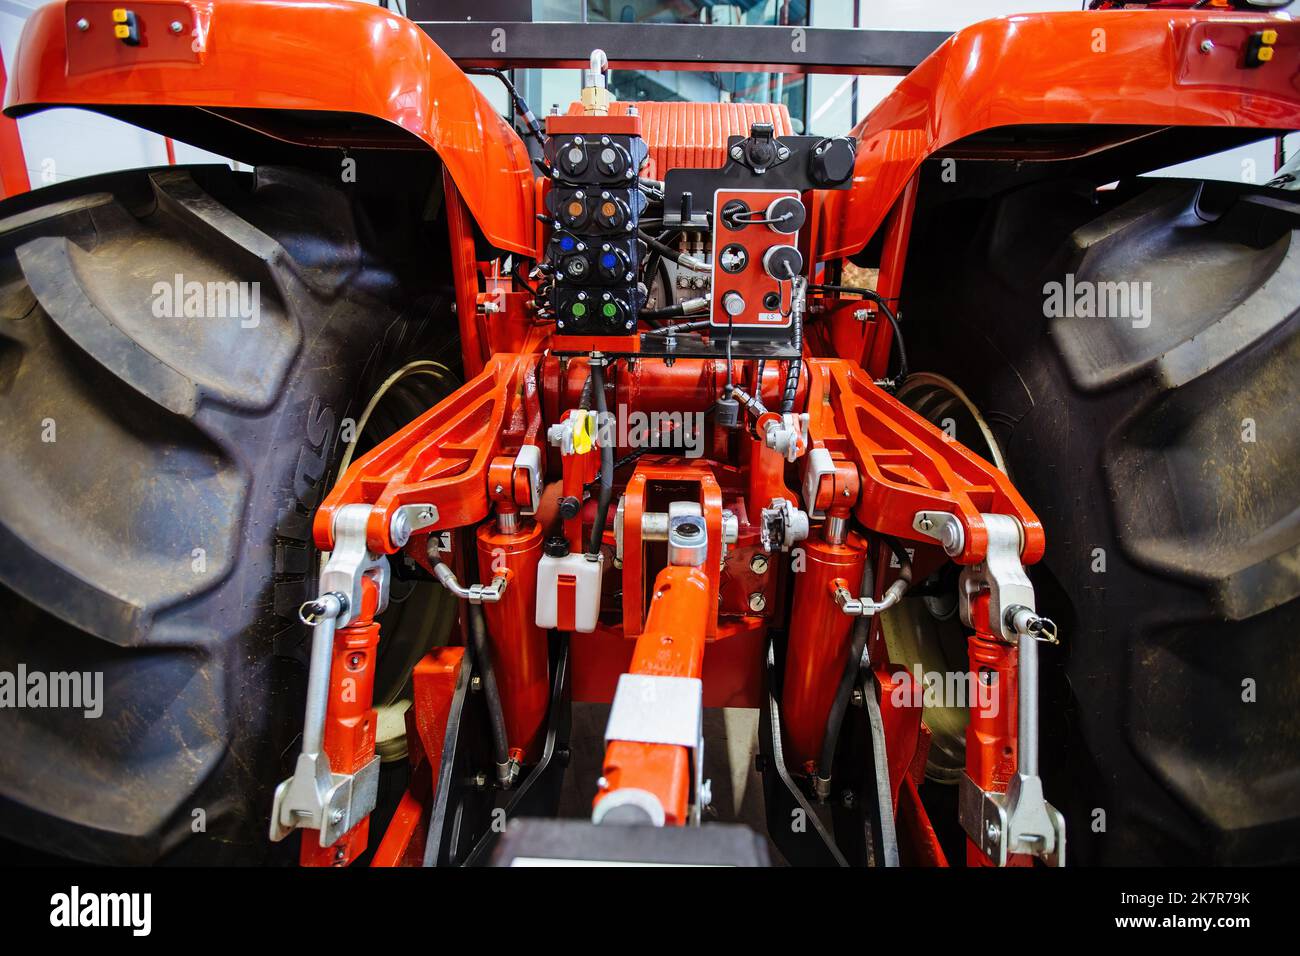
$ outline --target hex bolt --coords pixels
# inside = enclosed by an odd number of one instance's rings
[[[331,823],[336,825],[343,821],[344,812],[340,809],[334,809],[330,816]]]
[[[1215,49],[1215,45],[1212,40],[1207,38],[1202,41],[1199,46],[1199,49],[1202,54],[1209,54]]]
[[[767,557],[762,554],[756,554],[751,558],[750,567],[751,571],[756,574],[765,574],[769,567],[769,562]]]
[[[409,540],[411,533],[409,520],[403,510],[398,509],[394,514],[390,524],[390,536],[394,544],[400,547],[404,546]]]
[[[762,592],[754,592],[750,594],[748,601],[749,607],[753,612],[762,612],[766,606],[766,599]]]
[[[179,35],[183,30],[183,24],[178,20],[174,20],[169,24],[169,28],[172,33]]]
[[[471,678],[470,689],[473,692],[479,692],[482,688],[482,680],[480,676],[476,675]]]
[[[993,822],[989,822],[987,826],[987,834],[988,838],[991,843],[996,843],[1000,837],[1001,829],[997,823]]]
[[[84,32],[90,29],[90,23],[86,18],[82,17],[76,21],[76,26],[79,31]]]
[[[920,530],[929,531],[933,528],[933,522],[931,518],[927,516],[921,518],[919,524]]]

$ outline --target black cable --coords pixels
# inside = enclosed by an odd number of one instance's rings
[[[593,381],[591,368],[589,368],[587,377],[581,391],[578,405],[579,409],[585,412],[590,410],[592,399]]]
[[[614,464],[614,441],[601,441],[601,451],[602,461],[597,506],[587,550],[587,554],[593,556],[599,555],[612,501]],[[603,424],[608,413],[605,391],[604,367],[602,363],[592,362],[590,379],[592,383],[597,414],[598,430]]]
[[[860,616],[856,621],[853,629],[849,656],[845,663],[827,718],[817,775],[820,779],[829,783],[836,748],[843,720],[861,665],[861,659],[870,631],[872,617]],[[874,592],[874,575],[871,557],[869,551],[864,564],[860,585],[860,595],[871,596]]]
[[[663,264],[663,254],[652,249],[651,254],[647,257],[644,272],[644,279],[648,289],[656,274],[662,270],[663,285],[665,292],[665,298],[671,300],[660,305],[672,305],[676,298],[667,269]],[[676,229],[668,229],[660,234],[657,241],[664,244],[674,241],[681,231]]]
[[[818,771],[820,780],[829,781],[837,742],[844,714],[860,669],[862,656],[869,633],[873,616],[860,616],[855,624],[850,652],[828,715]],[[910,557],[898,538],[888,535],[880,535],[881,539],[885,542],[900,564],[899,578],[910,585],[912,578],[912,565]],[[863,571],[860,594],[866,599],[874,595],[874,576],[870,547],[868,552]]]
[[[638,237],[653,251],[686,268],[695,268],[682,262],[682,254],[649,234],[638,230]]]
[[[541,145],[545,145],[546,137],[534,113],[518,92],[510,78],[500,69],[489,67],[470,67],[464,68],[464,72],[470,74],[494,76],[502,82],[506,88],[516,110],[522,118],[529,133]]]
[[[703,319],[660,327],[647,331],[645,335],[664,335],[701,330],[709,327],[712,321],[708,319]],[[640,314],[642,318],[665,318],[683,314],[680,304],[669,308],[648,313],[644,312]]]
[[[507,733],[499,690],[496,680],[487,634],[486,622],[481,604],[468,604],[468,611],[472,650],[479,673],[490,720],[494,760],[503,773],[510,763]]]
[[[878,305],[893,329],[899,360],[898,370],[893,380],[895,387],[899,385],[908,377],[910,370],[900,323],[886,299],[873,290],[857,287],[824,284],[809,287],[810,291],[845,293],[860,295]]]
[[[802,313],[796,313],[793,318],[792,329],[792,347],[796,353],[796,357],[790,360],[788,365],[787,378],[781,405],[782,415],[792,412],[799,382],[802,372]]]

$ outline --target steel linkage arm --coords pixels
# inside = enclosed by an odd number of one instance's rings
[[[820,449],[853,462],[860,473],[861,487],[853,512],[866,527],[896,537],[931,543],[933,536],[918,525],[920,512],[939,512],[954,515],[960,529],[959,547],[950,556],[961,565],[977,564],[987,551],[988,539],[982,515],[990,513],[1014,516],[1023,529],[1022,564],[1032,564],[1041,558],[1045,544],[1041,523],[1005,474],[958,443],[874,384],[867,371],[847,361],[832,359],[810,359],[808,363],[809,449]]]
[[[536,384],[537,355],[525,354],[497,354],[477,377],[353,463],[324,500],[313,522],[315,544],[324,551],[334,548],[334,514],[348,504],[366,504],[372,507],[366,528],[366,547],[375,554],[391,554],[403,547],[411,533],[426,529],[451,529],[475,524],[487,516],[494,501],[489,485],[489,469],[495,459],[535,443],[541,417]]]
[[[1058,866],[1065,862],[1064,818],[1045,800],[1038,770],[1038,642],[1056,643],[1056,625],[1036,613],[1033,587],[1023,567],[1040,559],[1046,547],[1042,525],[1006,475],[956,442],[874,384],[865,370],[841,360],[813,359],[809,363],[809,448],[803,484],[810,513],[824,512],[829,524],[850,509],[864,527],[888,535],[941,546],[945,554],[963,567],[958,592],[962,621],[975,632],[970,642],[973,669],[1001,678],[991,690],[1004,699],[988,714],[973,708],[967,747],[967,772],[961,787],[960,820],[971,841],[973,860],[1001,865],[1036,857]],[[879,601],[853,595],[847,582],[839,581],[835,591],[835,602],[845,614],[876,614],[902,596],[897,584]],[[861,487],[854,489],[843,480],[846,462],[856,468]]]

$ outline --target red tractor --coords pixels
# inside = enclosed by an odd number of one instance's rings
[[[864,865],[1060,865],[1078,863],[1293,862],[1300,858],[1300,520],[1300,375],[1300,206],[1291,175],[1224,182],[1141,175],[1300,129],[1300,25],[1268,4],[1197,3],[1001,17],[935,40],[771,27],[565,26],[567,49],[554,48],[555,24],[425,24],[350,1],[57,0],[30,17],[9,76],[8,116],[75,105],[220,153],[238,164],[125,171],[17,194],[1,204],[0,369],[0,601],[0,835],[52,855],[103,863],[275,860],[288,847],[304,865],[454,865],[541,859]],[[846,136],[797,134],[783,104],[618,101],[608,67],[873,72],[919,44],[914,70]],[[714,707],[756,718],[762,840],[718,793]],[[504,70],[537,65],[581,67],[580,98],[538,121]],[[518,127],[499,116],[466,73],[504,80]],[[591,761],[582,760],[576,713],[601,720]]]

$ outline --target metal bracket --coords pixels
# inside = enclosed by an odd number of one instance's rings
[[[976,846],[998,866],[1006,866],[1010,854],[1025,854],[1042,858],[1049,866],[1064,867],[1066,857],[1066,837],[1064,816],[1044,799],[1040,777],[1018,774],[1012,780],[1005,794],[984,791],[968,776],[964,775],[960,784],[959,817],[962,827]]]
[[[299,755],[293,776],[278,786],[274,795],[270,840],[279,842],[298,827],[319,830],[319,846],[326,847],[332,845],[372,812],[376,806],[381,758],[376,756],[355,774],[339,774],[331,772],[327,755],[323,751],[315,754],[303,753]]]
[[[394,544],[399,548],[404,547],[412,534],[438,523],[440,513],[434,504],[410,504],[400,506],[393,513],[390,528],[390,536]],[[344,506],[348,507],[364,507],[362,506]]]
[[[987,532],[988,545],[984,561],[968,566],[962,571],[959,581],[959,600],[961,619],[969,627],[979,632],[990,633],[1009,643],[1015,643],[1019,637],[1007,615],[1008,610],[1017,606],[1035,611],[1034,590],[1020,560],[1022,533],[1020,523],[1012,516],[986,513],[983,517]],[[985,589],[989,592],[989,621],[977,624],[971,617],[971,599]]]
[[[320,576],[320,591],[322,595],[336,592],[347,596],[346,604],[333,626],[344,627],[355,619],[361,608],[362,592],[362,577],[369,576],[373,578],[378,588],[379,599],[375,614],[384,610],[388,604],[391,576],[387,556],[371,554],[366,545],[366,528],[372,507],[362,504],[349,504],[339,509],[335,516],[333,529],[335,546],[322,568]]]
[[[529,516],[534,515],[539,507],[543,490],[543,472],[541,451],[537,446],[532,444],[522,446],[516,457],[514,463],[515,469],[525,471],[528,475],[529,504],[519,506],[522,513]]]
[[[804,471],[802,491],[805,507],[809,516],[814,519],[820,519],[825,517],[824,509],[818,509],[816,505],[817,493],[823,478],[834,475],[835,471],[834,461],[829,450],[823,447],[814,447],[807,453]]]
[[[342,591],[326,591],[315,601],[304,604],[299,617],[313,629],[302,747],[292,776],[278,785],[274,795],[269,837],[273,841],[280,841],[296,828],[305,827],[319,830],[320,846],[331,845],[374,809],[377,795],[380,759],[377,755],[356,774],[333,774],[323,743],[328,704],[330,672],[335,634],[340,621],[353,619],[360,595],[354,604]]]
[[[614,740],[640,743],[682,746],[693,751],[695,793],[691,805],[692,822],[697,825],[708,788],[703,779],[702,684],[701,679],[624,673],[619,678],[605,733],[606,744]]]
[[[960,555],[965,545],[965,532],[960,520],[954,515],[947,512],[919,511],[914,515],[913,528],[919,532],[938,541],[943,547],[946,554],[951,557]]]

